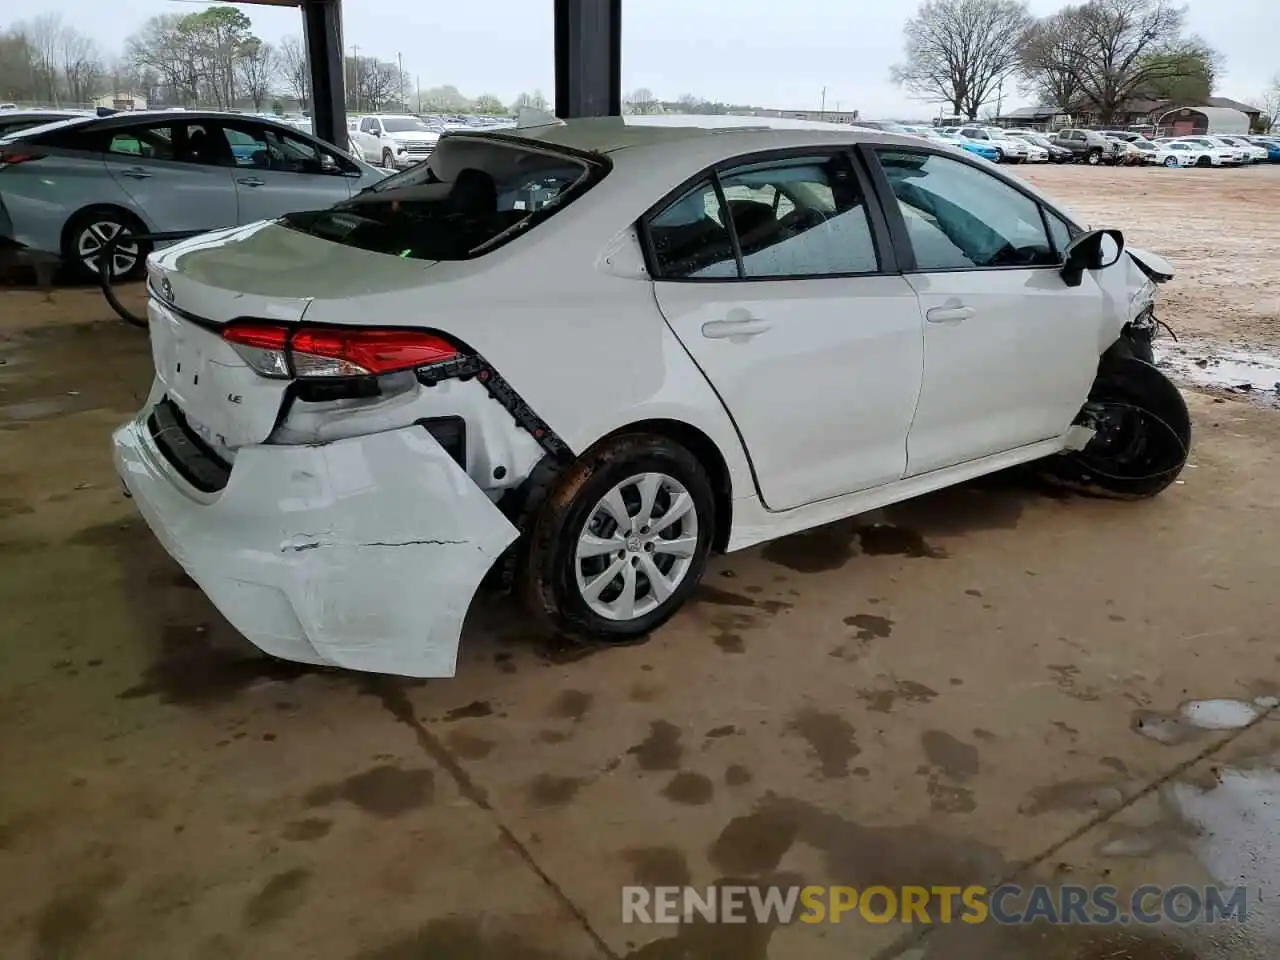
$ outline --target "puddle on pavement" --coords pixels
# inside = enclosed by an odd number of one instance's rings
[[[1186,701],[1174,711],[1166,713],[1141,709],[1133,714],[1131,729],[1143,736],[1168,746],[1180,745],[1200,737],[1211,731],[1228,731],[1245,727],[1276,707],[1280,700],[1271,696],[1261,696],[1249,701],[1226,698]]]
[[[1222,389],[1260,404],[1280,408],[1280,357],[1233,345],[1223,346],[1209,340],[1183,339],[1179,341],[1161,340],[1156,345],[1156,364],[1177,379],[1194,385]]]

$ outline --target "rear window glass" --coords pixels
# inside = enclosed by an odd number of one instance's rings
[[[384,180],[328,210],[289,214],[282,221],[292,228],[337,243],[405,258],[431,260],[462,260],[477,257],[522,234],[549,217],[594,185],[605,172],[604,163],[509,142],[458,136],[444,138],[430,160]]]

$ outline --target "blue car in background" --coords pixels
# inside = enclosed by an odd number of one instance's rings
[[[1267,161],[1273,163],[1280,162],[1280,138],[1261,136],[1254,136],[1246,138],[1250,142],[1265,148],[1268,153]]]
[[[954,146],[979,156],[993,163],[999,161],[999,152],[993,147],[987,144],[951,134],[933,131],[923,135],[928,139]]]

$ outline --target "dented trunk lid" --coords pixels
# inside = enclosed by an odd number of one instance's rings
[[[221,327],[236,320],[291,324],[300,323],[315,299],[338,300],[420,284],[429,261],[406,261],[335,244],[268,221],[247,227],[210,232],[155,253],[148,263],[150,335],[155,372],[168,398],[179,408],[192,432],[225,459],[233,459],[236,448],[265,441],[276,425],[290,381],[259,376],[221,336]],[[378,323],[377,317],[351,316],[350,323]]]

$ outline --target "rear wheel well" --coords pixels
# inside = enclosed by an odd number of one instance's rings
[[[685,422],[667,419],[650,419],[629,424],[610,433],[602,440],[625,434],[652,434],[665,437],[681,445],[697,458],[710,479],[715,497],[716,527],[711,547],[721,553],[727,548],[732,522],[732,486],[727,465],[723,456],[714,441],[699,429]]]

